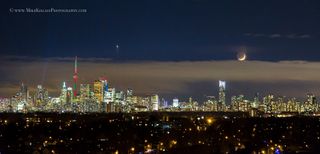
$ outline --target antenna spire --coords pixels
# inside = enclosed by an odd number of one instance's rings
[[[74,87],[73,92],[75,98],[77,95],[77,84],[78,76],[77,61],[77,56],[75,57],[74,68],[74,77],[73,75],[74,82],[74,86],[73,89]]]

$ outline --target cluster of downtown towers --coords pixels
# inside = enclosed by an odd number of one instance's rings
[[[40,85],[39,84],[33,97],[30,97],[28,89],[26,85],[22,84],[19,92],[14,96],[10,98],[0,99],[0,112],[74,112],[78,113],[85,112],[135,112],[158,111],[200,111],[241,112],[249,112],[253,114],[257,112],[274,114],[283,113],[316,113],[319,111],[320,107],[317,102],[314,94],[307,94],[307,99],[301,103],[294,98],[276,97],[271,94],[264,96],[261,101],[257,95],[251,100],[246,99],[244,95],[232,96],[230,105],[226,104],[226,81],[219,81],[219,91],[217,100],[214,96],[208,96],[205,102],[201,103],[201,105],[190,97],[188,101],[181,101],[177,98],[173,98],[171,105],[164,99],[159,100],[159,95],[157,94],[146,96],[138,96],[134,94],[132,89],[128,89],[125,91],[116,91],[116,89],[110,86],[110,84],[106,78],[102,77],[94,81],[93,85],[91,84],[80,84],[79,88],[77,87],[78,82],[77,56],[75,62],[73,80],[74,80],[73,87],[67,87],[65,82],[63,82],[60,94],[60,96],[55,98],[49,97],[47,90]]]

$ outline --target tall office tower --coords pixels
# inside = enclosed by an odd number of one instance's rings
[[[80,84],[80,99],[83,100],[90,98],[90,84]]]
[[[74,94],[73,96],[73,91],[72,87],[68,87],[67,89],[66,98],[66,104],[67,102],[69,106],[69,103],[72,103],[73,102],[73,98]]]
[[[207,99],[204,103],[205,107],[205,111],[218,111],[218,104],[216,99],[215,96],[207,96],[206,99]]]
[[[115,88],[108,88],[107,92],[106,90],[104,96],[104,101],[103,99],[102,105],[100,110],[103,112],[113,112],[123,110],[118,107],[115,107],[119,105],[117,101],[117,105],[116,102],[116,92]]]
[[[152,95],[151,98],[152,111],[158,111],[159,107],[159,97],[156,93],[155,95]]]
[[[25,84],[24,86],[24,83],[22,83],[20,89],[20,96],[22,100],[22,101],[27,102],[29,97],[29,93],[28,88]]]
[[[134,103],[133,102],[133,90],[131,89],[127,89],[125,98],[124,98],[126,102],[127,105],[130,104]]]
[[[286,104],[286,111],[289,112],[296,112],[294,111],[295,109],[295,102],[294,98],[290,98]]]
[[[107,92],[105,93],[104,102],[109,103],[111,102],[115,102],[116,96],[116,92],[115,88],[109,88]]]
[[[48,92],[45,88],[44,89],[42,85],[38,85],[37,88],[36,92],[34,98],[35,96],[35,101],[36,101],[35,105],[38,107],[40,108],[38,109],[43,109],[47,104],[49,100]]]
[[[161,100],[160,107],[163,108],[167,108],[168,106],[168,101],[166,101],[163,97]]]
[[[189,97],[189,103],[193,103],[193,101],[192,97]]]
[[[237,101],[237,97],[236,96],[232,96],[231,99],[231,107],[232,111],[238,111],[239,109],[239,105]]]
[[[254,99],[251,105],[253,108],[258,108],[259,104],[260,104],[259,101],[259,93],[256,93],[254,97]]]
[[[275,100],[275,96],[272,94],[268,94],[270,95],[265,96],[263,102],[263,103],[266,107],[266,112],[269,113],[274,112],[275,107],[275,103],[276,105],[274,98]]]
[[[101,80],[95,80],[94,82],[93,89],[94,93],[94,97],[96,98],[98,102],[102,102],[103,100],[103,87],[100,81]]]
[[[244,112],[248,111],[251,106],[248,100],[245,100],[244,95],[238,95],[236,99],[237,101],[238,107],[238,111],[240,111]]]
[[[127,97],[129,97],[133,96],[133,90],[131,89],[127,89],[127,95],[126,93]]]
[[[35,95],[36,99],[37,100],[42,102],[44,99],[44,94],[42,85],[37,85],[37,90]]]
[[[115,98],[116,102],[120,103],[121,102],[124,100],[124,92],[123,91],[119,91],[115,93]]]
[[[307,101],[303,104],[305,105],[303,105],[306,112],[313,112],[317,110],[317,104],[315,95],[311,93],[308,93],[307,96]]]
[[[107,78],[100,78],[99,80],[95,80],[94,83],[93,92],[94,90],[94,96],[97,100],[97,101],[101,103],[101,102],[105,101],[106,96],[105,98],[105,96],[108,91],[109,88],[108,83],[106,79]]]
[[[179,99],[178,98],[174,98],[173,101],[173,107],[179,107]]]
[[[285,96],[281,96],[277,98],[276,103],[276,112],[286,112],[286,109],[287,104],[286,100],[285,102],[286,98]]]
[[[133,94],[133,90],[131,89],[127,89],[125,99],[126,103],[130,104],[134,103],[132,102]]]
[[[106,97],[107,93],[109,92],[110,86],[108,82],[106,77],[100,77],[100,81],[102,86],[103,94],[103,102],[106,102],[107,98]]]
[[[77,95],[77,86],[78,76],[77,61],[77,56],[75,57],[74,68],[74,73],[73,78],[74,82],[73,91],[73,96],[76,97]]]
[[[226,97],[225,93],[226,89],[226,82],[221,80],[219,80],[219,101],[218,101],[220,108],[219,106],[220,110],[219,108],[220,111],[224,111],[226,106]]]
[[[311,104],[316,104],[316,98],[314,94],[310,93],[308,93],[307,96],[307,102],[309,102]]]
[[[66,82],[63,82],[60,95],[60,100],[62,105],[66,103],[67,99],[67,91]]]
[[[236,96],[232,96],[231,99],[231,106],[233,111],[247,111],[250,105],[248,101],[244,99],[244,95],[240,95]]]

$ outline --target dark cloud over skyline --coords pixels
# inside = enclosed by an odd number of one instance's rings
[[[243,35],[250,37],[262,37],[274,39],[275,38],[280,38],[295,39],[306,39],[311,38],[311,35],[307,34],[297,34],[291,33],[293,34],[282,34],[274,33],[270,34],[254,33],[246,33]]]

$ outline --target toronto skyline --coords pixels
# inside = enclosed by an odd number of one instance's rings
[[[206,96],[215,95],[218,91],[217,84],[218,80],[226,80],[228,83],[227,91],[229,96],[243,94],[251,98],[258,92],[264,95],[271,93],[277,95],[292,97],[303,99],[307,93],[319,93],[318,85],[320,77],[316,72],[320,69],[319,62],[297,61],[281,61],[277,62],[248,60],[242,62],[236,60],[214,61],[170,61],[166,62],[156,61],[127,61],[117,62],[102,58],[83,58],[79,57],[79,83],[92,83],[96,79],[103,76],[108,78],[112,82],[114,86],[122,90],[129,88],[135,89],[137,94],[148,94],[157,93],[168,99],[175,97],[187,98],[192,96],[198,99],[202,99]],[[73,80],[73,57],[59,58],[37,58],[15,57],[3,57],[0,70],[2,75],[0,92],[2,97],[10,97],[16,93],[21,83],[26,83],[34,92],[36,86],[40,84],[46,87],[52,96],[58,96],[60,88],[61,82],[65,81],[72,86]]]
[[[225,0],[221,1],[209,0],[90,0],[52,1],[34,0],[28,1],[6,0],[0,3],[0,153],[77,153],[148,154],[241,153],[264,154],[299,153],[319,153],[320,149],[320,29],[320,1],[312,0]]]

